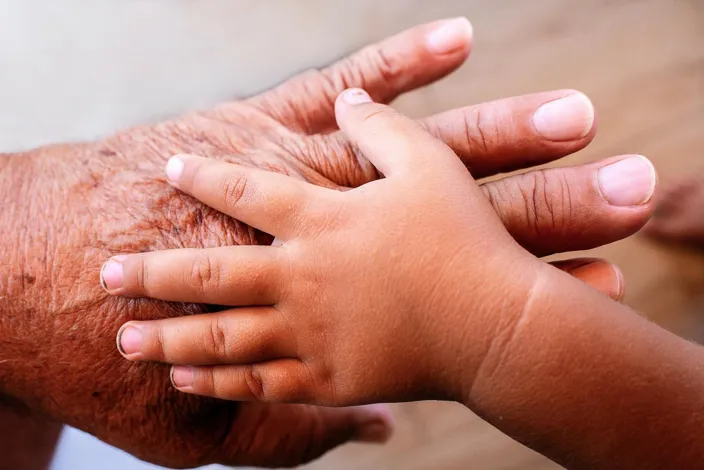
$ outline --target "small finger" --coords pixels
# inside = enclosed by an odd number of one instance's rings
[[[108,260],[100,271],[101,283],[109,294],[132,297],[147,297],[169,301],[212,304],[230,306],[269,305],[277,302],[287,269],[286,253],[278,248],[265,246],[239,246],[202,249],[177,249],[116,256]]]
[[[280,237],[286,237],[293,234],[300,223],[306,208],[316,200],[322,200],[322,195],[330,191],[281,174],[191,155],[180,155],[171,158],[166,167],[167,178],[172,185],[217,210],[264,232]]]
[[[224,364],[245,364],[287,357],[295,356],[295,339],[274,308],[262,308],[237,309],[215,313],[139,322],[128,322],[118,331],[117,342],[120,353],[129,360],[154,361],[176,364],[201,365]]]
[[[194,367],[186,366],[172,366],[171,380],[175,388],[183,392],[236,401],[255,401],[285,403],[308,403],[315,400],[314,383],[308,369],[298,359],[283,359],[279,360],[248,365],[229,365]]]
[[[622,302],[625,296],[625,282],[622,274],[620,270],[617,266],[602,259],[588,258],[580,258],[554,262],[550,264],[564,271],[617,301]]]
[[[585,147],[591,142],[596,134],[596,124],[593,105],[584,94],[571,90],[559,90],[548,92],[518,96],[451,110],[419,121],[431,134],[446,143],[461,159],[476,179],[549,162],[564,157]],[[356,187],[378,178],[378,174],[370,163],[341,131],[333,134],[309,136],[305,147],[306,159],[316,171],[337,184],[348,187]]]
[[[381,173],[388,177],[395,174],[408,175],[413,171],[422,174],[436,166],[452,163],[459,164],[457,157],[447,146],[432,136],[416,122],[388,106],[372,102],[368,94],[362,89],[350,89],[342,93],[336,103],[337,120],[340,127],[352,144],[358,147],[361,151]]]

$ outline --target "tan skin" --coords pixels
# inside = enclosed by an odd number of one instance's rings
[[[704,444],[700,436],[704,418],[704,352],[532,256],[514,241],[478,186],[451,149],[415,123],[387,106],[374,103],[362,90],[348,90],[337,101],[337,120],[343,132],[386,178],[346,192],[331,191],[276,174],[193,156],[175,156],[165,168],[170,184],[215,209],[278,237],[272,247],[228,247],[205,250],[175,250],[122,256],[107,263],[103,278],[112,293],[182,301],[210,302],[235,307],[223,312],[158,321],[128,323],[117,337],[126,358],[173,363],[171,382],[182,392],[248,402],[293,402],[340,406],[383,401],[442,399],[459,401],[513,437],[569,468],[702,468]]]
[[[0,189],[2,195],[0,264],[1,314],[0,393],[30,409],[86,431],[141,458],[171,467],[190,467],[216,462],[234,465],[293,466],[312,459],[350,439],[382,442],[392,429],[384,410],[220,401],[180,393],[169,386],[167,366],[124,361],[114,348],[114,337],[121,325],[130,320],[152,320],[214,310],[205,304],[181,305],[146,299],[125,299],[107,295],[94,281],[105,259],[113,255],[177,248],[203,248],[271,243],[271,237],[212,209],[170,187],[162,175],[163,164],[175,153],[193,153],[289,175],[326,188],[352,188],[378,178],[378,172],[336,128],[332,102],[345,87],[363,85],[381,102],[443,77],[461,64],[470,52],[470,32],[460,29],[449,49],[430,49],[427,37],[446,23],[438,22],[411,29],[321,71],[307,72],[266,93],[159,124],[130,129],[94,143],[58,145],[1,158]],[[594,185],[594,174],[608,161],[573,168],[536,172],[482,186],[482,192],[515,240],[536,255],[584,249],[621,239],[641,228],[653,210],[650,202],[628,208],[609,203]],[[554,160],[584,147],[595,137],[595,126],[547,138],[537,131],[532,117],[541,106],[577,92],[555,91],[497,101],[450,111],[424,120],[424,126],[450,145],[477,177]],[[567,266],[577,277],[618,298],[624,287],[615,269],[609,263],[580,261]],[[594,113],[587,101],[586,115]]]

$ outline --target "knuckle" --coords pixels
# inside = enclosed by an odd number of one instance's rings
[[[164,335],[164,331],[159,322],[156,322],[153,328],[148,330],[148,334],[153,338],[153,349],[152,353],[155,360],[162,361],[166,360],[167,354],[167,348]],[[150,342],[145,342],[148,344]]]
[[[370,46],[361,53],[357,60],[352,62],[362,71],[362,76],[366,75],[365,71],[370,75],[369,79],[388,85],[391,85],[397,81],[402,71],[397,62],[390,59],[382,47],[374,46]]]
[[[305,158],[301,156],[299,160],[305,161],[323,176],[320,180],[310,180],[315,184],[326,187],[336,188],[340,186],[347,187],[356,187],[374,180],[378,179],[381,175],[371,162],[364,156],[357,146],[353,144],[345,137],[339,134],[331,136],[318,134],[308,137],[304,148]]]
[[[398,81],[403,71],[397,62],[390,59],[383,47],[375,46],[369,46],[358,53],[341,61],[323,73],[331,87],[338,91],[351,87],[360,87],[365,88],[373,84],[374,88],[381,88],[378,84],[384,85],[388,88]]]
[[[249,365],[244,368],[243,374],[245,383],[252,397],[259,401],[266,401],[268,397],[262,377],[258,367],[255,365]]]
[[[565,234],[571,225],[573,217],[572,209],[574,204],[573,197],[570,187],[570,183],[562,172],[551,172],[546,169],[528,174],[526,184],[522,185],[522,193],[526,207],[526,220],[532,224],[537,234]]]
[[[217,378],[212,367],[199,367],[194,369],[194,391],[204,394],[213,395],[220,397],[222,392],[220,382]]]
[[[511,205],[506,203],[507,200],[510,201],[510,196],[509,191],[505,182],[507,180],[500,180],[481,185],[481,188],[494,210],[505,223],[510,222],[510,213],[506,215],[507,209],[510,209]]]
[[[149,281],[149,275],[148,264],[143,256],[139,256],[137,262],[135,273],[135,279],[137,287],[140,291],[148,295],[149,293],[148,283]]]
[[[192,264],[189,279],[189,284],[198,291],[206,294],[219,288],[221,281],[220,272],[215,261],[207,254],[201,254],[196,256]]]
[[[496,144],[500,137],[500,130],[492,114],[488,112],[480,106],[471,111],[464,114],[464,129],[466,140],[470,148],[471,155],[486,156],[492,154],[492,149]]]
[[[209,336],[207,340],[209,343],[208,348],[212,353],[213,357],[221,359],[226,359],[230,358],[230,351],[229,338],[227,324],[219,316],[215,316],[213,320],[209,324],[209,328],[208,330]]]
[[[235,208],[239,206],[245,196],[248,184],[247,177],[241,172],[235,172],[222,179],[221,191],[222,197],[227,207]]]

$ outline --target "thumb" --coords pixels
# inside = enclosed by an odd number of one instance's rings
[[[311,461],[340,445],[350,441],[374,443],[384,443],[390,438],[394,427],[391,411],[384,405],[371,405],[342,408],[320,407],[309,405],[269,404],[252,402],[241,407],[239,416],[235,419],[228,440],[220,449],[229,454],[218,459],[222,463],[234,465],[278,467],[286,467],[297,466]]]

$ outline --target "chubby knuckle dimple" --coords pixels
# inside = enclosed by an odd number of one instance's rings
[[[205,253],[195,256],[192,263],[188,281],[189,286],[202,293],[208,294],[219,288],[221,283],[221,276],[218,262],[212,258],[209,254]]]
[[[204,347],[210,352],[211,357],[221,360],[225,360],[231,357],[230,353],[231,349],[230,344],[230,339],[227,322],[223,321],[220,315],[215,315],[208,323],[208,327],[205,333],[206,335]]]
[[[243,172],[235,171],[222,178],[220,191],[226,207],[232,208],[236,208],[243,202],[243,198],[245,197],[248,185],[248,178]]]
[[[248,365],[244,367],[243,374],[243,378],[251,396],[256,400],[261,401],[267,401],[268,397],[263,378],[259,369],[256,365]]]

